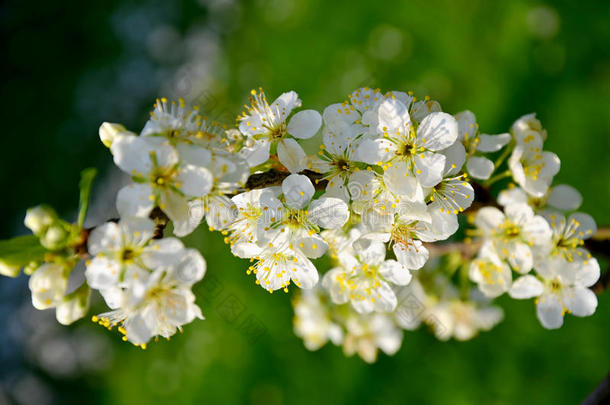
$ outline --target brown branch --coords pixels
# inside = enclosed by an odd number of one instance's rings
[[[447,254],[455,252],[459,252],[462,254],[462,258],[466,260],[472,259],[478,251],[482,243],[476,241],[467,243],[465,242],[454,242],[438,244],[439,243],[426,243],[425,245],[429,253],[430,257],[436,257],[443,256]]]
[[[169,219],[165,213],[158,207],[155,207],[151,212],[149,216],[155,223],[155,228],[153,234],[153,239],[161,239],[163,236],[164,230],[168,223]]]
[[[461,253],[464,260],[470,260],[476,255],[481,245],[478,241],[472,242],[456,242],[440,244],[425,243],[431,257],[442,256],[456,251]],[[244,189],[250,190],[281,185],[284,179],[289,176],[289,172],[273,168],[265,172],[252,174],[246,182]],[[592,254],[602,256],[610,261],[610,227],[599,228],[595,235],[585,242],[585,246]],[[472,212],[477,210],[482,206],[499,206],[488,188],[473,181],[473,186],[475,190],[476,200],[466,212]],[[164,230],[170,220],[159,207],[155,207],[149,216],[155,222],[154,239],[159,239],[163,237]],[[316,190],[324,190],[329,182],[322,175],[310,170],[304,170],[298,174],[307,176],[312,182]],[[610,269],[607,269],[591,289],[598,295],[610,286]],[[87,239],[92,228],[83,231],[82,243],[75,247],[78,254],[84,257],[87,256]],[[118,222],[117,218],[110,221]]]
[[[467,260],[471,259],[477,254],[482,242],[454,242],[442,244],[438,244],[428,243],[425,245],[428,250],[431,258],[445,255],[457,251],[462,253],[462,259]],[[608,261],[610,261],[610,227],[603,227],[598,229],[597,233],[591,238],[585,241],[584,247],[593,255],[604,257]],[[600,294],[610,287],[610,265],[601,275],[599,279],[591,288],[596,294]]]
[[[258,189],[267,187],[280,186],[283,180],[291,174],[285,171],[280,171],[276,169],[271,169],[268,171],[261,173],[252,174],[248,179],[245,186],[246,190]],[[317,190],[324,190],[328,182],[327,180],[323,179],[323,175],[310,170],[305,170],[299,173],[299,174],[307,176],[312,182]]]
[[[591,394],[583,401],[581,405],[599,405],[606,404],[610,403],[610,374],[608,374],[601,382]]]

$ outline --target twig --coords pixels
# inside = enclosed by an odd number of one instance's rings
[[[610,403],[610,374],[608,374],[595,389],[582,403],[581,405],[597,405],[606,404]]]
[[[271,170],[261,173],[252,174],[248,179],[245,186],[245,189],[250,190],[281,185],[282,181],[291,174],[289,172],[281,171],[274,169],[269,169]],[[322,175],[310,170],[305,170],[299,173],[299,174],[307,176],[312,182],[317,191],[325,189],[328,182],[324,179]]]

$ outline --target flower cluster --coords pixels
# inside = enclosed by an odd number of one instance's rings
[[[438,339],[467,340],[501,322],[504,313],[492,300],[505,293],[516,299],[536,298],[537,314],[544,328],[560,328],[565,312],[580,316],[592,315],[598,302],[591,288],[600,277],[600,266],[584,245],[597,232],[594,219],[577,211],[583,198],[568,185],[551,185],[560,165],[557,155],[542,149],[547,134],[533,114],[517,119],[508,133],[482,134],[473,112],[445,113],[436,100],[416,98],[411,92],[359,88],[343,102],[330,105],[320,112],[304,108],[296,91],[285,92],[269,104],[262,89],[252,91],[249,103],[233,128],[212,121],[184,103],[158,99],[143,130],[137,135],[119,124],[105,123],[100,127],[100,139],[111,151],[115,164],[133,180],[117,193],[116,206],[120,218],[90,229],[82,228],[87,205],[84,201],[77,225],[59,220],[52,210],[42,207],[29,210],[25,222],[35,235],[27,240],[28,256],[17,261],[15,254],[0,256],[2,273],[14,276],[25,264],[35,308],[57,308],[58,321],[69,324],[87,313],[90,289],[98,291],[111,311],[93,316],[93,320],[110,329],[116,326],[125,340],[141,347],[157,335],[168,338],[184,325],[203,316],[191,289],[206,273],[206,262],[197,250],[185,247],[178,238],[190,234],[205,220],[209,229],[222,232],[233,256],[250,260],[245,272],[255,275],[255,283],[269,292],[296,286],[294,331],[311,351],[329,342],[342,346],[346,355],[357,353],[367,362],[375,361],[379,349],[390,356],[400,348],[403,332],[426,324]],[[81,258],[86,261],[85,284],[68,294],[68,278]],[[466,211],[473,228],[459,233],[459,216]],[[317,151],[301,142],[319,139]],[[441,242],[467,234],[462,243]],[[80,190],[87,201],[89,190]]]
[[[137,345],[145,345],[152,337],[159,336],[169,338],[184,324],[189,323],[196,318],[203,319],[200,309],[195,303],[195,297],[191,290],[192,285],[202,279],[206,270],[206,264],[200,253],[193,249],[186,249],[179,239],[169,237],[153,241],[154,222],[148,218],[134,217],[122,218],[119,223],[110,222],[93,230],[88,239],[88,251],[93,257],[87,264],[85,275],[90,287],[98,290],[112,311],[95,316],[93,320],[108,328],[117,325],[125,340]]]
[[[504,210],[494,207],[485,207],[478,211],[474,220],[482,245],[477,257],[471,264],[470,277],[487,297],[496,297],[506,292],[516,299],[536,298],[537,317],[545,328],[553,329],[561,327],[566,312],[580,317],[593,315],[597,306],[597,298],[589,288],[596,283],[600,276],[600,267],[596,259],[584,248],[585,241],[596,233],[596,223],[590,215],[576,211],[583,200],[577,190],[567,185],[551,186],[554,175],[559,171],[560,162],[556,154],[542,150],[546,132],[534,115],[526,115],[515,122],[512,129],[515,145],[508,162],[509,171],[518,187],[513,185],[499,193],[498,201]],[[513,281],[513,271],[517,273],[518,277]]]

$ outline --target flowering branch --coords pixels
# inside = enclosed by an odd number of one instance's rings
[[[471,111],[451,115],[442,111],[439,103],[428,98],[419,101],[413,94],[362,88],[350,94],[347,101],[328,106],[323,113],[307,109],[295,112],[302,104],[296,92],[286,92],[270,104],[262,90],[251,92],[251,105],[239,116],[237,128],[229,129],[209,120],[180,101],[157,100],[148,122],[137,135],[119,124],[105,123],[100,127],[100,138],[113,155],[114,163],[133,180],[117,194],[116,204],[120,217],[91,229],[83,229],[94,171],[83,172],[79,215],[76,224],[61,220],[49,206],[29,209],[25,221],[33,235],[0,242],[0,271],[15,277],[22,267],[29,278],[33,304],[37,309],[55,308],[58,321],[68,325],[87,314],[90,290],[97,290],[112,309],[91,319],[109,329],[116,327],[126,340],[143,348],[153,336],[169,337],[202,314],[191,288],[206,275],[206,262],[199,251],[186,248],[178,238],[192,233],[202,222],[223,234],[232,254],[251,261],[246,273],[255,275],[255,283],[271,293],[295,285],[295,331],[312,351],[329,341],[342,345],[346,354],[358,353],[365,361],[374,361],[379,349],[391,355],[399,348],[403,332],[426,322],[439,339],[468,339],[500,322],[504,314],[491,300],[505,293],[516,299],[536,298],[536,315],[545,329],[561,328],[564,315],[591,316],[597,307],[597,294],[608,286],[608,272],[600,279],[599,263],[591,253],[608,257],[610,229],[598,229],[592,216],[577,211],[583,197],[571,186],[551,184],[559,169],[559,157],[543,148],[547,134],[533,114],[522,116],[506,134],[482,134]],[[67,279],[78,262],[86,259],[86,282],[69,294]],[[299,142],[320,133],[318,153],[308,156]],[[317,269],[312,260],[329,253],[333,269]],[[403,293],[419,302],[422,309],[412,315]],[[463,213],[469,221],[462,241],[457,238]],[[165,235],[171,221],[174,237]]]

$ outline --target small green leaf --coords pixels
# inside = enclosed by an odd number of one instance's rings
[[[89,168],[81,171],[81,179],[79,184],[80,188],[80,194],[79,211],[77,225],[82,228],[86,217],[89,205],[91,190],[94,178],[97,174],[97,169],[93,168]]]
[[[43,260],[44,256],[47,251],[40,243],[38,238],[33,235],[14,237],[13,239],[0,241],[0,266],[2,269],[1,273],[10,276],[16,276],[20,268],[33,261],[39,261]]]

